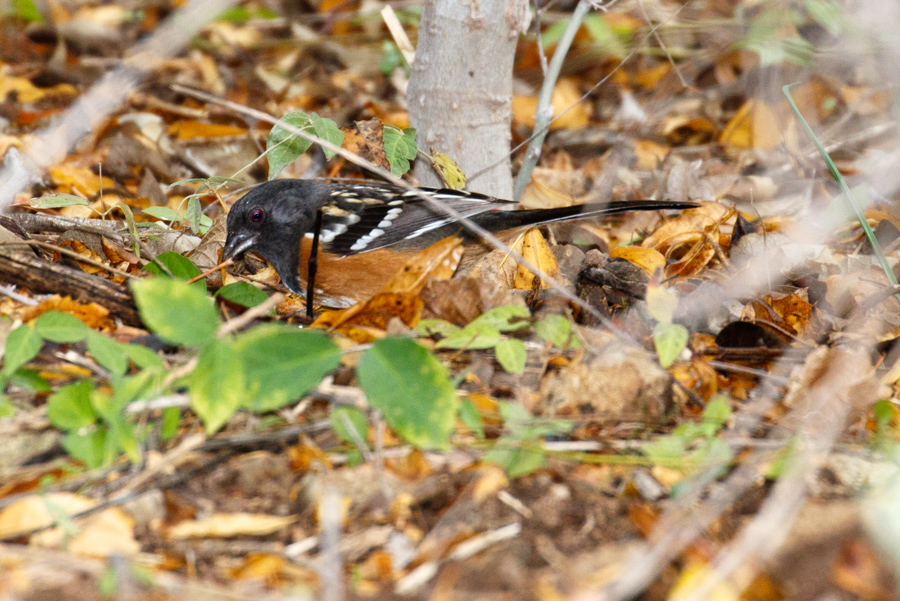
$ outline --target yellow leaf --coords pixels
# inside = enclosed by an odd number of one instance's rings
[[[781,127],[775,113],[767,104],[756,99],[750,99],[739,109],[726,126],[720,137],[720,143],[738,149],[747,149],[751,148],[772,149],[782,142]]]
[[[461,190],[465,188],[466,184],[466,177],[463,171],[455,161],[447,155],[436,151],[432,148],[431,150],[432,154],[432,165],[446,187],[450,189]]]
[[[641,268],[648,275],[652,275],[658,270],[664,269],[666,265],[665,257],[660,253],[653,249],[634,246],[621,246],[614,249],[610,252],[610,258],[619,258],[627,260]]]
[[[0,73],[0,101],[5,100],[11,93],[15,93],[19,102],[30,104],[38,101],[48,96],[59,95],[77,95],[78,91],[75,87],[69,84],[60,84],[47,88],[38,88],[27,79],[18,77],[12,77]]]
[[[652,317],[661,323],[671,323],[673,316],[678,304],[678,296],[674,292],[659,285],[652,284],[648,286],[646,294],[646,301],[648,309]]]
[[[582,95],[574,79],[561,79],[554,88],[551,98],[554,117],[566,111],[560,118],[550,124],[550,130],[567,129],[573,129],[583,127],[589,123],[591,115],[590,106],[585,102],[579,102]],[[534,116],[537,108],[538,100],[536,96],[514,96],[512,103],[513,120],[515,125],[534,127]]]
[[[101,188],[106,189],[114,188],[115,183],[108,177],[101,177],[90,169],[83,167],[76,167],[70,164],[64,164],[51,167],[49,173],[59,192],[67,192],[76,191],[86,198],[97,195]]]
[[[551,249],[540,232],[538,228],[531,228],[525,233],[523,242],[522,255],[525,260],[542,271],[546,275],[557,280],[560,272],[558,263]],[[535,275],[523,265],[519,265],[516,272],[514,283],[516,289],[530,290],[532,286]],[[540,288],[548,288],[549,284],[542,280]]]

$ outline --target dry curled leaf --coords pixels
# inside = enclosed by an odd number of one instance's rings
[[[554,280],[558,280],[560,273],[559,265],[551,248],[537,228],[531,228],[526,232],[523,240],[522,255],[526,261]],[[514,288],[522,290],[531,290],[536,275],[532,271],[523,265],[518,265],[514,281]],[[549,288],[549,282],[541,281],[541,288]]]

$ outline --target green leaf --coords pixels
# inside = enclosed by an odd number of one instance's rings
[[[390,76],[397,67],[406,67],[406,62],[398,47],[391,40],[384,40],[382,43],[382,50],[383,56],[378,65],[378,70],[385,75]]]
[[[153,277],[140,280],[132,280],[131,287],[143,322],[159,337],[174,344],[191,346],[206,344],[213,340],[220,323],[216,308],[209,297],[195,287],[178,280],[160,277]]]
[[[607,54],[617,58],[624,58],[627,54],[627,48],[620,37],[601,14],[589,14],[584,19],[583,24],[589,34],[600,48]]]
[[[730,418],[732,413],[730,403],[725,395],[719,394],[709,401],[702,414],[702,421],[705,423],[710,423],[720,427],[725,425]]]
[[[93,390],[90,395],[90,399],[91,405],[95,412],[103,419],[108,422],[117,418],[119,412],[123,408],[123,404],[117,403],[112,395],[105,391],[99,390]]]
[[[372,406],[381,409],[388,424],[397,433],[413,445],[429,448],[447,448],[458,409],[458,403],[446,369],[430,352],[410,339],[398,338],[385,338],[374,343],[373,347],[362,355],[358,369],[358,379]]]
[[[393,126],[385,125],[383,131],[383,139],[385,155],[391,166],[391,170],[393,174],[399,176],[408,172],[410,168],[410,162],[416,158],[417,152],[417,148],[415,140],[417,131],[413,128],[406,128],[402,130]]]
[[[530,327],[530,319],[531,315],[528,308],[515,305],[506,305],[497,307],[482,314],[471,323],[476,324],[487,324],[495,328],[501,332],[511,332],[521,330]]]
[[[544,466],[546,462],[546,454],[540,450],[522,448],[523,442],[518,440],[502,436],[484,456],[482,460],[500,465],[512,479],[524,476]]]
[[[128,366],[128,358],[123,350],[122,345],[111,339],[106,336],[90,331],[87,337],[87,349],[98,363],[109,371],[112,375],[120,375],[124,374]]]
[[[84,198],[70,194],[58,193],[60,194],[50,194],[33,198],[27,203],[30,207],[40,209],[53,209],[74,206],[90,206],[90,203]]]
[[[134,401],[146,398],[158,392],[162,374],[149,370],[143,370],[133,375],[127,376],[111,376],[110,381],[113,392],[113,397],[116,405],[114,411],[117,414],[128,404]]]
[[[356,440],[366,441],[368,432],[368,428],[367,419],[365,413],[354,407],[338,407],[333,410],[329,416],[329,420],[333,428],[340,439],[350,444],[356,444]],[[348,429],[348,424],[355,432],[355,437]]]
[[[436,347],[440,349],[485,349],[494,348],[500,341],[503,337],[499,330],[488,322],[479,322],[476,320],[458,332],[443,339],[437,343]]]
[[[713,465],[721,465],[723,468],[731,462],[733,455],[730,447],[725,441],[719,438],[710,438],[705,440],[702,444],[688,455],[688,460],[692,465],[693,472],[700,469],[705,469]]]
[[[167,188],[170,189],[183,185],[197,183],[201,184],[200,189],[216,190],[226,184],[231,183],[238,184],[242,186],[247,185],[247,183],[241,180],[220,176],[213,176],[208,178],[190,178],[176,181],[168,185]]]
[[[689,332],[685,327],[679,324],[658,323],[654,328],[653,338],[660,364],[663,368],[667,368],[671,366],[685,348],[689,338]]]
[[[70,314],[57,311],[50,311],[38,317],[35,321],[35,330],[44,339],[59,343],[72,343],[82,341],[91,330],[78,318]]]
[[[87,433],[69,432],[63,439],[62,444],[64,449],[74,458],[85,463],[88,469],[96,469],[112,461],[115,457],[110,457],[107,445],[107,432],[105,428],[98,428]]]
[[[844,27],[844,14],[842,6],[835,0],[806,0],[806,9],[812,19],[816,21],[819,25],[826,29],[830,34],[835,36],[840,34]]]
[[[417,335],[429,337],[439,334],[445,337],[451,336],[461,331],[461,327],[440,319],[423,319],[415,326],[414,331]]]
[[[188,201],[185,213],[185,220],[193,233],[197,233],[200,228],[200,223],[202,215],[202,209],[200,201],[197,196],[191,196]]]
[[[35,393],[47,393],[52,392],[52,389],[45,379],[41,377],[38,371],[30,369],[19,368],[15,373],[9,376],[9,382],[25,390]],[[0,383],[0,391],[4,387]],[[0,376],[0,382],[2,382],[2,376]]]
[[[641,450],[653,463],[665,466],[676,467],[683,465],[685,459],[686,451],[685,443],[681,438],[673,436],[662,436],[642,446]]]
[[[236,412],[245,396],[245,382],[244,371],[239,355],[230,343],[222,340],[216,340],[206,346],[201,353],[196,367],[189,377],[190,406],[203,421],[207,434],[212,434],[222,427]]]
[[[574,334],[571,322],[565,316],[559,315],[549,315],[535,324],[535,333],[544,340],[553,344],[561,349],[574,348],[580,348],[580,343]]]
[[[117,450],[122,452],[134,463],[139,463],[141,460],[141,455],[135,430],[135,426],[129,422],[121,414],[116,419],[109,422],[108,435],[108,444],[114,445]]]
[[[160,432],[159,436],[161,440],[166,441],[170,440],[176,436],[181,422],[181,413],[178,407],[168,407],[162,410],[162,418]]]
[[[269,164],[269,170],[268,179],[274,179],[284,168],[295,160],[311,146],[312,142],[294,134],[277,124],[270,130],[266,151]],[[283,116],[280,121],[311,134],[315,132],[311,116],[302,111],[295,111]]]
[[[128,231],[130,235],[132,243],[132,251],[139,259],[141,255],[141,250],[139,242],[139,236],[137,231],[137,227],[131,207],[120,200],[114,207],[121,211],[125,219]]]
[[[161,220],[171,222],[178,222],[183,218],[181,214],[171,208],[160,206],[153,206],[142,209],[142,213]]]
[[[465,426],[474,431],[478,438],[484,439],[484,427],[482,418],[475,404],[469,399],[464,399],[460,405],[460,419]]]
[[[312,121],[316,136],[325,140],[339,147],[343,144],[344,134],[333,120],[327,118],[321,117],[317,113],[312,113]],[[335,152],[323,147],[323,151],[328,159],[335,157]]]
[[[129,359],[142,369],[162,370],[165,366],[157,352],[147,347],[135,344],[126,344],[121,347]]]
[[[75,430],[92,425],[97,421],[98,416],[91,403],[92,386],[89,380],[83,380],[63,387],[49,397],[47,404],[47,417],[55,427],[65,430]]]
[[[44,23],[44,18],[40,11],[37,7],[33,0],[12,0],[12,6],[14,14],[19,17],[30,23]]]
[[[278,14],[271,10],[265,7],[250,7],[238,6],[225,9],[219,13],[215,20],[231,23],[242,24],[253,19],[262,19],[269,20],[278,18]]]
[[[325,335],[317,331],[293,329],[278,325],[256,327],[241,335],[234,344],[235,353],[240,357],[246,377],[246,393],[242,401],[242,406],[256,412],[270,411],[284,406],[297,399],[320,383],[322,379],[340,364],[341,349]]]
[[[511,338],[507,338],[500,341],[495,348],[495,354],[498,361],[505,371],[509,373],[520,374],[524,372],[527,354],[525,346],[521,340]]]
[[[0,419],[14,416],[17,412],[15,406],[4,396],[0,394]],[[0,377],[0,389],[2,389],[4,383]]]
[[[547,436],[559,436],[567,433],[574,427],[574,423],[569,420],[559,419],[552,420],[542,419],[537,419],[521,405],[516,403],[500,401],[500,411],[504,421],[504,428],[512,437],[522,440],[535,439]]]
[[[8,376],[13,374],[21,367],[38,355],[43,343],[42,337],[29,324],[23,324],[9,334],[5,343],[3,374]]]
[[[235,282],[224,286],[215,293],[215,297],[221,298],[248,308],[256,306],[266,301],[269,297],[265,292],[246,282]]]
[[[201,274],[200,269],[189,259],[176,252],[169,251],[160,254],[155,259],[167,267],[174,278],[187,281],[192,279]],[[150,262],[143,269],[159,276],[168,277],[156,263]],[[200,280],[191,284],[203,293],[206,289],[206,283]]]

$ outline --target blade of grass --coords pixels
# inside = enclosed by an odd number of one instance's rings
[[[884,253],[865,217],[861,206],[856,201],[845,180],[793,100],[789,89],[798,83],[784,85],[782,89],[793,111],[825,163],[833,177],[840,187],[845,197],[854,211],[872,247],[873,251],[892,286],[900,285],[890,266]],[[900,300],[900,293],[895,296]]]

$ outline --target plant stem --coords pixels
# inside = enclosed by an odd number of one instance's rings
[[[551,104],[552,93],[561,70],[562,64],[574,38],[582,23],[591,8],[590,0],[581,0],[574,10],[570,20],[556,47],[544,80],[538,101],[535,117],[535,126],[533,130],[537,133],[530,143],[515,181],[514,192],[514,197],[517,201],[522,194],[540,157],[542,145],[547,132],[547,126],[553,115],[553,108]]]

